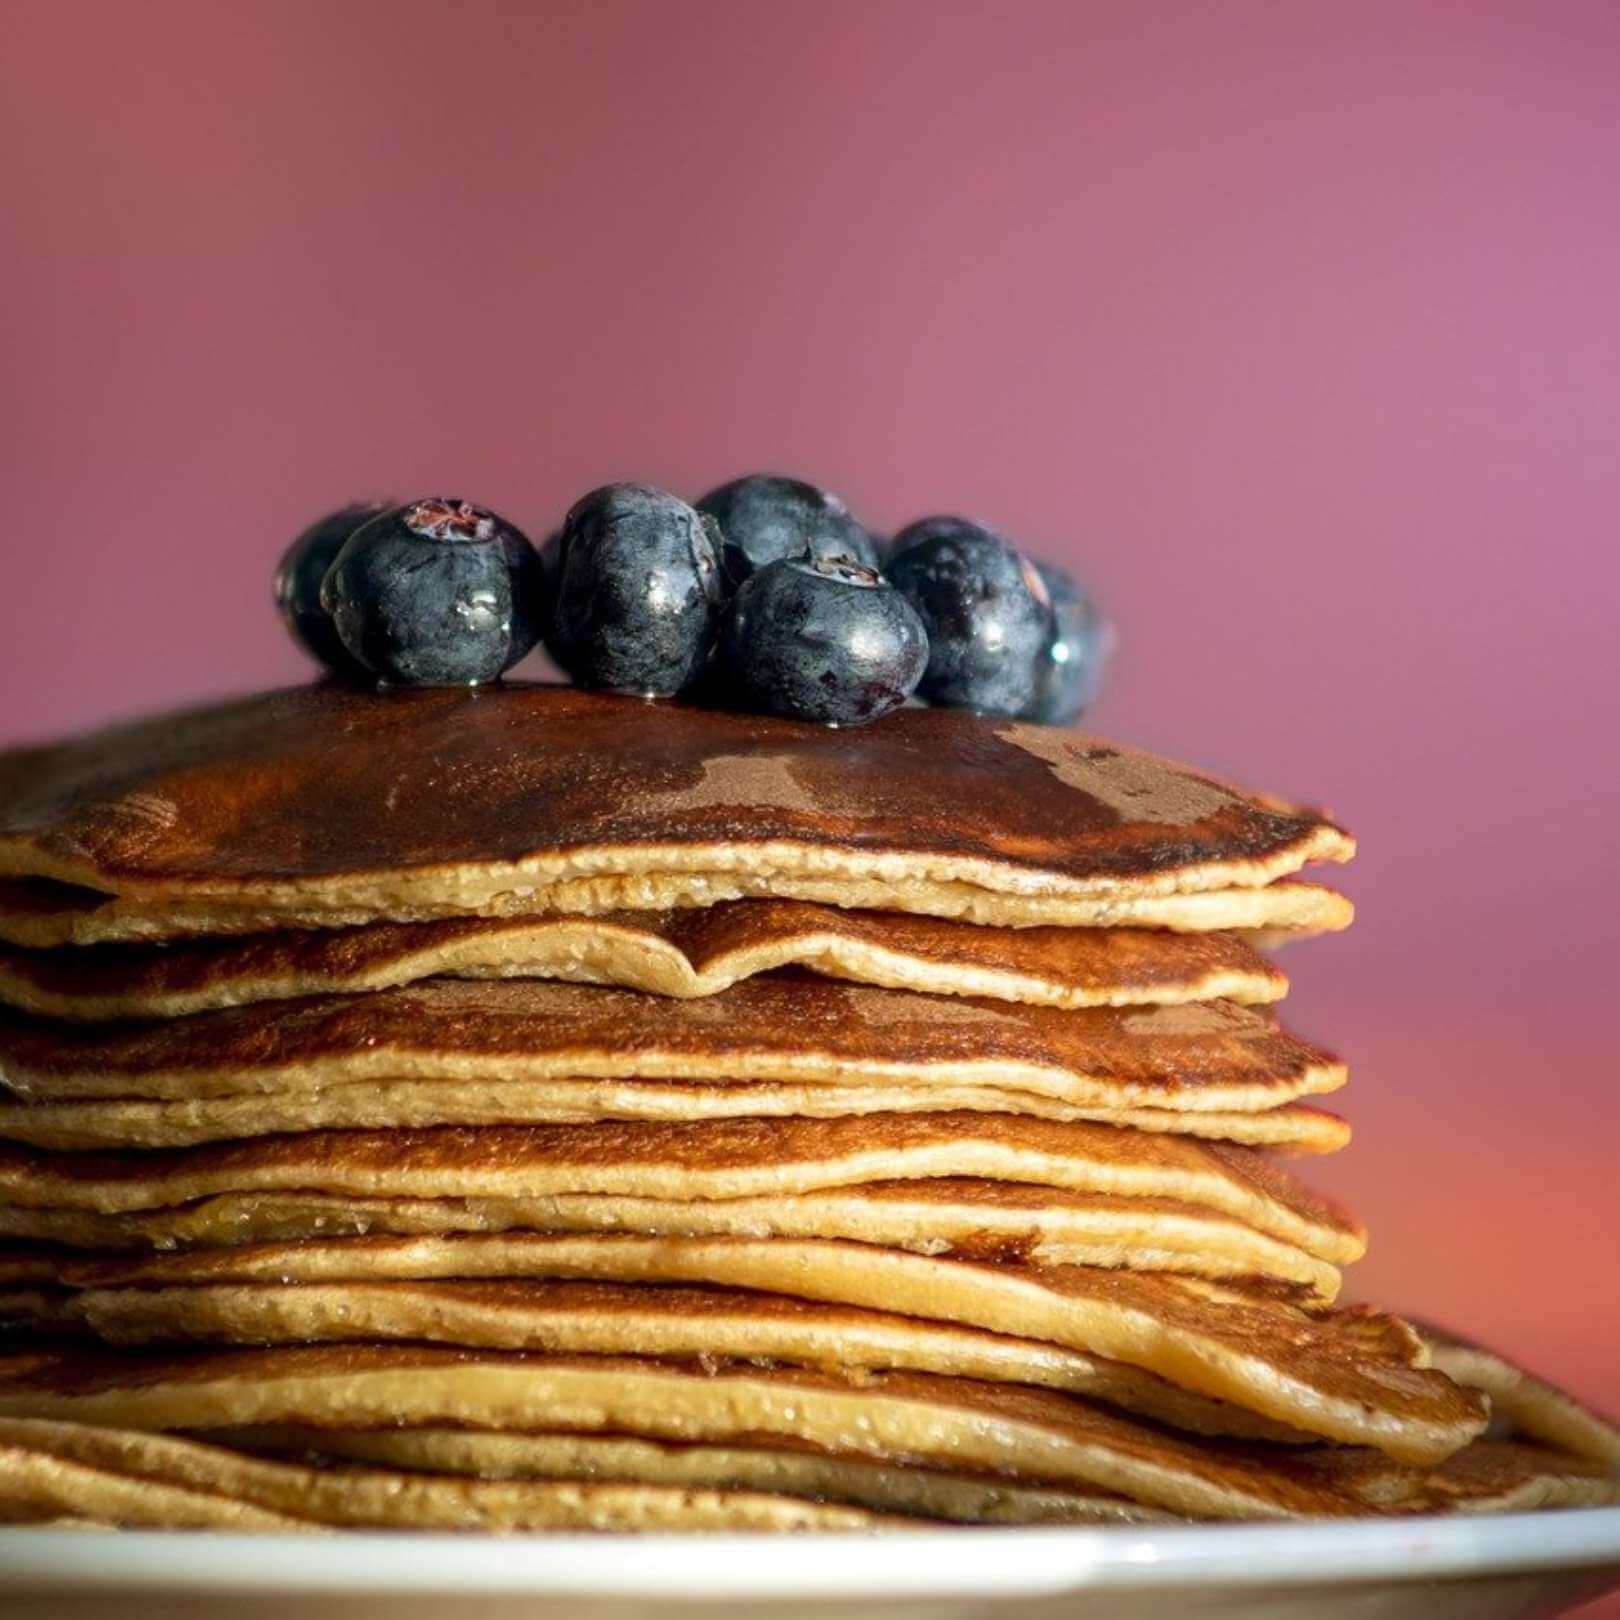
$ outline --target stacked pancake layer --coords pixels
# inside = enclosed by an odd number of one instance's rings
[[[1620,1434],[1497,1358],[1339,1298],[1341,1269],[1364,1251],[1362,1228],[1278,1160],[1343,1147],[1348,1127],[1321,1106],[1345,1069],[1278,1019],[1287,980],[1260,948],[1348,922],[1345,902],[1298,872],[1351,854],[1350,839],[1322,817],[1123,748],[1039,727],[910,710],[857,734],[547,688],[375,696],[312,687],[0,759],[0,1514],[14,1522],[519,1529],[851,1529],[926,1521],[1011,1524],[1477,1511],[1619,1500]]]

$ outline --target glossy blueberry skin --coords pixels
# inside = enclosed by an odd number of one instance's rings
[[[870,568],[841,559],[807,556],[777,560],[756,571],[735,593],[722,632],[719,680],[722,696],[749,708],[836,726],[861,725],[900,706],[914,690],[928,661],[928,643],[922,622],[906,600]]]
[[[1037,661],[1036,693],[1024,716],[1044,723],[1064,725],[1074,723],[1095,700],[1103,680],[1111,642],[1109,627],[1090,596],[1069,573],[1053,564],[1035,562],[1052,606],[1052,632]]]
[[[323,517],[299,533],[282,558],[275,581],[276,605],[291,635],[301,648],[327,669],[349,679],[369,680],[371,674],[348,653],[320,599],[322,582],[352,532],[385,509],[382,503],[353,503]]]
[[[546,645],[558,665],[580,685],[649,696],[670,696],[687,689],[705,672],[723,604],[720,569],[713,529],[695,509],[671,494],[642,483],[605,485],[582,498],[568,513],[553,555],[548,541],[548,571],[555,586]]]
[[[698,509],[716,520],[724,538],[723,564],[729,583],[735,586],[758,569],[781,558],[802,556],[807,549],[813,556],[844,557],[871,568],[878,568],[878,542],[850,513],[838,497],[808,482],[783,476],[762,474],[743,477],[714,489],[696,503]]]
[[[1038,662],[1052,633],[1052,612],[1042,580],[1032,564],[1007,540],[978,524],[956,517],[933,517],[912,524],[896,536],[886,575],[919,613],[929,638],[929,664],[917,691],[930,703],[1010,716],[1023,715],[1036,699]]]
[[[495,680],[524,657],[537,641],[544,593],[538,556],[525,535],[494,513],[456,498],[435,497],[393,507],[373,518],[348,539],[326,577],[320,597],[349,653],[379,681],[398,686],[468,686]]]

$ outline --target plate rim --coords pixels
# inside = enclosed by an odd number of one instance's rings
[[[582,1534],[484,1537],[458,1533],[347,1532],[307,1535],[18,1528],[0,1531],[0,1569],[9,1592],[134,1592],[580,1596],[730,1602],[782,1599],[1028,1599],[1088,1590],[1295,1584],[1320,1585],[1544,1572],[1620,1572],[1620,1507],[1491,1516],[1163,1527],[951,1528],[869,1534],[618,1536]]]

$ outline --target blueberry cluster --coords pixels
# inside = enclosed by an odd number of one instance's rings
[[[283,560],[276,586],[277,602],[294,638],[333,673],[349,679],[405,686],[472,685],[497,679],[541,641],[561,668],[579,685],[651,696],[677,696],[840,726],[866,723],[916,697],[933,704],[1058,723],[1074,721],[1096,696],[1106,652],[1106,628],[1088,594],[1063,570],[1031,560],[1001,534],[960,517],[939,516],[913,522],[884,546],[835,496],[801,480],[756,474],[718,487],[693,505],[646,483],[611,483],[583,497],[538,551],[518,529],[490,510],[457,498],[429,498],[399,505],[351,504],[300,533]]]

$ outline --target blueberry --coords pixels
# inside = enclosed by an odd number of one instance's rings
[[[1007,715],[1022,715],[1036,698],[1038,661],[1052,634],[1052,610],[1043,581],[1031,563],[1006,539],[978,524],[956,517],[931,517],[910,525],[896,537],[886,574],[917,610],[929,637],[929,665],[917,690],[932,703]]]
[[[321,585],[334,560],[353,531],[385,509],[381,503],[353,503],[323,517],[299,533],[282,558],[275,581],[276,604],[294,640],[318,662],[334,672],[350,678],[366,679],[370,674],[348,653],[320,599]]]
[[[320,597],[348,651],[381,681],[404,686],[474,685],[496,679],[531,650],[538,637],[543,590],[538,555],[523,534],[492,512],[457,498],[430,498],[391,508],[374,517],[348,539],[326,577]]]
[[[740,586],[728,610],[721,641],[722,678],[728,691],[749,707],[833,725],[860,725],[901,705],[914,690],[928,661],[928,640],[921,621],[909,603],[873,569],[844,559],[808,556],[768,562]]]
[[[1025,717],[1047,723],[1068,725],[1078,719],[1096,698],[1104,673],[1111,639],[1108,626],[1088,593],[1064,569],[1039,561],[1036,565],[1052,605],[1052,631],[1038,660],[1035,697],[1024,712]]]
[[[605,485],[582,498],[569,512],[548,565],[555,589],[546,640],[553,658],[578,684],[651,696],[670,696],[689,687],[705,671],[723,599],[713,529],[695,509],[671,494],[641,483]]]
[[[869,567],[878,567],[878,543],[850,513],[838,497],[802,480],[773,475],[750,475],[714,489],[697,502],[697,508],[717,520],[725,541],[723,561],[728,579],[734,585],[768,563],[786,557],[800,557],[808,550],[813,556],[844,557]]]

